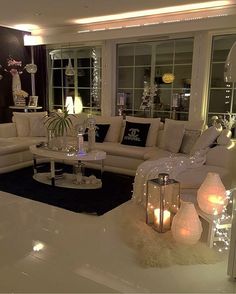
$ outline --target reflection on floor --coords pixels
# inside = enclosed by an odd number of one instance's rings
[[[29,200],[6,193],[0,191],[0,250],[1,254],[0,265],[0,292],[51,292],[73,292],[102,293],[125,292],[142,293],[146,292],[159,293],[218,293],[223,292],[236,293],[236,284],[229,280],[226,273],[227,261],[211,265],[185,266],[174,266],[166,268],[143,268],[136,263],[135,252],[120,240],[118,232],[119,228],[117,224],[118,213],[126,204],[117,208],[102,216],[87,215],[70,212],[59,208]]]

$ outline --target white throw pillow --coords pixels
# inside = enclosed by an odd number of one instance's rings
[[[17,135],[21,137],[24,137],[31,136],[30,122],[30,118],[33,117],[43,118],[44,117],[48,114],[47,113],[46,111],[42,112],[29,112],[25,113],[17,112],[13,112],[13,116],[12,121],[16,123]]]
[[[121,133],[123,122],[123,117],[121,116],[112,116],[114,117],[106,116],[94,116],[95,120],[97,124],[109,124],[110,126],[104,140],[106,142],[119,142],[119,141],[121,137]]]
[[[184,123],[181,123],[177,121],[170,119],[165,119],[164,133],[163,136],[163,147],[164,149],[174,153],[178,153],[180,149],[182,141],[184,134],[185,127]]]
[[[18,135],[20,137],[25,137],[29,136],[30,132],[29,120],[27,115],[26,113],[14,112],[13,111],[13,116],[12,121],[16,123],[17,136]]]
[[[229,144],[230,144],[230,139],[231,141],[232,134],[231,130],[225,129],[221,131],[221,133],[217,139],[217,144],[221,145],[226,146]]]
[[[184,134],[180,149],[180,152],[186,154],[190,154],[191,150],[199,137],[201,135],[201,131],[199,130],[188,130],[186,128]]]
[[[222,130],[222,129],[214,127],[216,126],[211,126],[203,132],[199,138],[197,140],[190,152],[191,156],[192,155],[197,151],[199,151],[208,148],[215,142],[217,138],[220,134]]]
[[[47,131],[46,127],[44,123],[45,122],[45,118],[40,116],[31,116],[33,117],[29,117],[30,132],[29,136],[36,137],[40,136],[41,137],[45,136],[47,135]]]
[[[150,127],[149,129],[147,138],[145,147],[152,147],[156,145],[158,131],[160,128],[161,127],[160,118],[146,118],[138,117],[126,116],[126,121],[130,122],[139,123],[150,123]]]

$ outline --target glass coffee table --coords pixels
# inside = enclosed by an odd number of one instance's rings
[[[32,145],[29,149],[33,155],[34,165],[34,173],[33,178],[39,182],[55,186],[67,188],[82,189],[97,189],[102,187],[102,176],[104,165],[104,160],[106,157],[106,152],[98,150],[94,150],[90,152],[80,154],[75,151],[71,152],[59,151],[52,150],[47,148],[43,146],[39,147],[36,145]],[[86,162],[91,162],[96,161],[100,162],[101,179],[94,176],[86,177],[84,176],[83,171],[84,166],[86,166]],[[59,177],[56,176],[55,167],[55,162],[65,162],[63,161],[71,163],[74,167],[75,172],[72,174],[68,173],[64,173]],[[50,172],[38,172],[37,167],[37,160],[40,158],[48,159],[50,162]]]

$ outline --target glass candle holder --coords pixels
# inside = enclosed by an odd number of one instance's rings
[[[169,179],[169,175],[165,173],[160,173],[157,179],[152,179],[147,182],[146,211],[146,223],[151,226],[156,230],[161,233],[163,233],[171,229],[171,226],[173,218],[179,209],[180,205],[180,187],[179,183],[173,179]]]

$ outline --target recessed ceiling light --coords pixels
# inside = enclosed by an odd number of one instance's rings
[[[197,3],[182,5],[170,6],[161,8],[145,10],[136,11],[117,14],[107,15],[96,17],[83,18],[75,20],[75,23],[80,24],[96,23],[97,22],[112,21],[126,19],[141,17],[157,15],[168,13],[175,13],[188,11],[192,11],[200,9],[207,9],[220,7],[230,5],[232,1],[228,0],[224,0],[226,1],[212,1]]]

